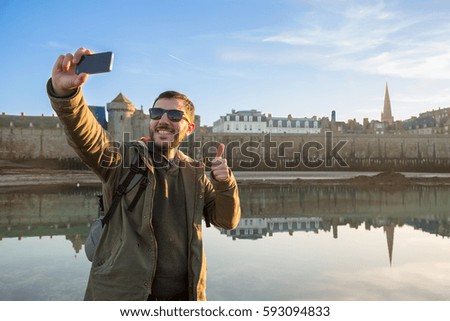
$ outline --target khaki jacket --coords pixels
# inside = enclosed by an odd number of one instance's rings
[[[157,253],[157,246],[152,224],[153,199],[155,187],[154,172],[151,159],[145,152],[145,143],[134,144],[135,148],[129,148],[129,154],[123,154],[117,146],[113,146],[110,136],[99,124],[88,108],[80,89],[69,98],[55,98],[49,81],[47,89],[52,106],[62,122],[69,143],[87,166],[91,168],[102,181],[105,211],[109,208],[116,188],[128,170],[122,166],[124,158],[139,153],[148,171],[149,184],[132,212],[127,211],[139,188],[139,184],[122,196],[121,201],[108,224],[105,226],[93,260],[84,300],[146,300],[151,292],[152,284],[156,269]],[[233,229],[238,225],[240,218],[240,204],[237,185],[233,174],[228,180],[221,182],[206,178],[204,165],[178,152],[179,157],[188,164],[180,169],[185,187],[188,228],[188,260],[189,300],[206,300],[206,259],[204,253],[202,239],[202,220],[205,216],[214,225],[227,229]]]

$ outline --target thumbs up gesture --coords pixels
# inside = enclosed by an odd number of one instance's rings
[[[229,177],[229,168],[227,164],[227,160],[222,158],[222,154],[223,154],[225,148],[225,144],[220,144],[217,149],[217,153],[215,158],[212,160],[211,171],[212,176],[215,180],[220,181],[224,181],[228,179]]]

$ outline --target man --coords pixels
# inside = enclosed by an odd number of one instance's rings
[[[130,170],[123,165],[125,158],[134,159],[137,152],[147,168],[148,186],[130,211],[130,205],[138,192],[140,183],[122,195],[119,205],[103,229],[102,235],[94,255],[85,296],[85,300],[206,300],[206,262],[203,250],[201,225],[203,218],[215,225],[228,229],[236,228],[240,218],[240,203],[236,181],[225,160],[221,158],[224,146],[220,145],[217,156],[212,162],[210,181],[206,176],[203,165],[189,158],[177,149],[182,140],[194,130],[194,107],[187,97],[177,92],[165,92],[156,99],[150,111],[150,143],[139,142],[132,148],[126,149],[123,154],[112,151],[109,137],[90,112],[82,95],[81,86],[89,79],[86,73],[75,75],[75,67],[83,55],[91,54],[90,50],[80,48],[73,54],[61,55],[54,64],[51,78],[47,84],[47,91],[52,105],[62,123],[69,143],[81,158],[97,175],[102,181],[105,211],[109,208],[117,187]]]

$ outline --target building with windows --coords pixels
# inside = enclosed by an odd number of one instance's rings
[[[286,117],[274,117],[270,114],[266,115],[254,109],[250,110],[238,111],[234,110],[230,113],[220,117],[213,125],[213,132],[218,133],[274,133],[297,134],[313,134],[320,133],[320,122],[317,117],[309,118],[295,118],[290,115]]]
[[[238,111],[232,110],[231,114],[223,116],[213,124],[213,132],[221,133],[225,132],[232,133],[261,133],[266,132],[267,121],[267,117],[259,111],[253,109],[246,111]]]
[[[430,110],[432,111],[427,111],[419,114],[419,118],[431,117],[435,120],[437,124],[442,125],[446,123],[450,117],[450,107],[444,107],[446,108],[441,108]]]

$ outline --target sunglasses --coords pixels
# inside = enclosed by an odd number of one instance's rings
[[[167,114],[168,119],[173,122],[178,122],[182,120],[183,118],[189,123],[191,123],[189,119],[183,111],[174,109],[167,110],[165,109],[153,107],[149,109],[150,117],[151,119],[156,120],[160,120],[164,114]]]

